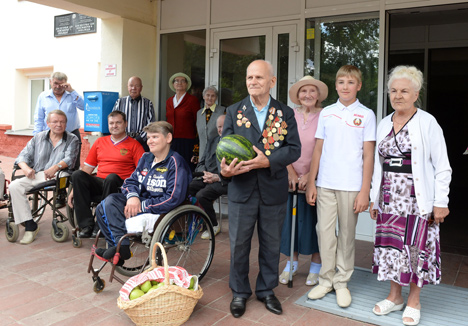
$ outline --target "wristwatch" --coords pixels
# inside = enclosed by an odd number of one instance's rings
[[[57,164],[57,165],[60,171],[63,167],[61,164]]]

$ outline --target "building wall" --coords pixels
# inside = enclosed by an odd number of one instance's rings
[[[101,53],[100,19],[97,25],[97,33],[54,38],[54,16],[70,13],[66,11],[32,3],[26,1],[6,0],[0,2],[0,11],[5,14],[0,22],[0,27],[2,31],[2,44],[7,45],[8,50],[2,53],[3,58],[0,62],[0,70],[2,74],[0,81],[0,87],[6,95],[0,110],[0,124],[11,124],[14,130],[29,128],[29,107],[30,103],[28,78],[35,77],[46,77],[53,71],[62,71],[66,73],[73,88],[81,93],[85,90],[94,90],[98,88],[97,78]]]

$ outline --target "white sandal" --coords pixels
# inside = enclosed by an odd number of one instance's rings
[[[280,274],[279,278],[279,282],[282,284],[288,284],[289,278],[289,273],[290,269],[287,264],[282,273]],[[294,263],[293,266],[293,275],[294,277],[297,273],[298,266],[294,266]],[[289,262],[288,263],[289,265]]]
[[[385,299],[375,304],[377,306],[380,308],[380,311],[376,311],[375,307],[374,305],[373,312],[373,313],[380,316],[389,314],[391,312],[396,311],[400,311],[403,309],[404,303],[398,304],[396,304],[389,300]]]
[[[319,274],[315,273],[309,273],[305,284],[308,286],[313,286],[317,284],[318,284],[318,282]]]
[[[411,318],[414,320],[412,321],[404,321],[403,319],[403,324],[409,326],[414,326],[419,324],[421,314],[420,313],[420,309],[416,309],[408,306],[407,305],[402,315],[402,319],[407,318]]]

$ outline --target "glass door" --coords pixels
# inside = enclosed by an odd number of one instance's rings
[[[273,65],[278,81],[276,86],[271,92],[272,96],[284,103],[288,102],[287,92],[290,84],[294,83],[295,68],[295,48],[291,48],[291,42],[296,42],[296,25],[272,27],[252,27],[232,31],[216,30],[212,31],[212,42],[213,46],[210,51],[210,84],[216,86],[220,92],[218,101],[221,105],[226,107],[243,99],[248,95],[245,82],[246,70],[251,62],[258,59],[269,60]]]

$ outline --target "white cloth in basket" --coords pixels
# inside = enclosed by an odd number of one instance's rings
[[[149,233],[153,232],[153,229],[156,222],[160,216],[159,214],[154,214],[144,213],[125,220],[125,222],[128,234],[129,233],[135,233],[142,232],[146,224],[146,228]]]
[[[127,301],[129,300],[129,296],[134,287],[140,285],[149,280],[156,280],[160,282],[165,282],[165,274],[164,267],[157,267],[156,269],[136,275],[128,279],[119,292],[122,300]],[[194,278],[195,282],[194,291],[198,290],[198,277],[190,275],[184,268],[177,266],[169,266],[168,268],[170,284],[174,284],[181,287],[188,288],[190,284],[191,279]]]

